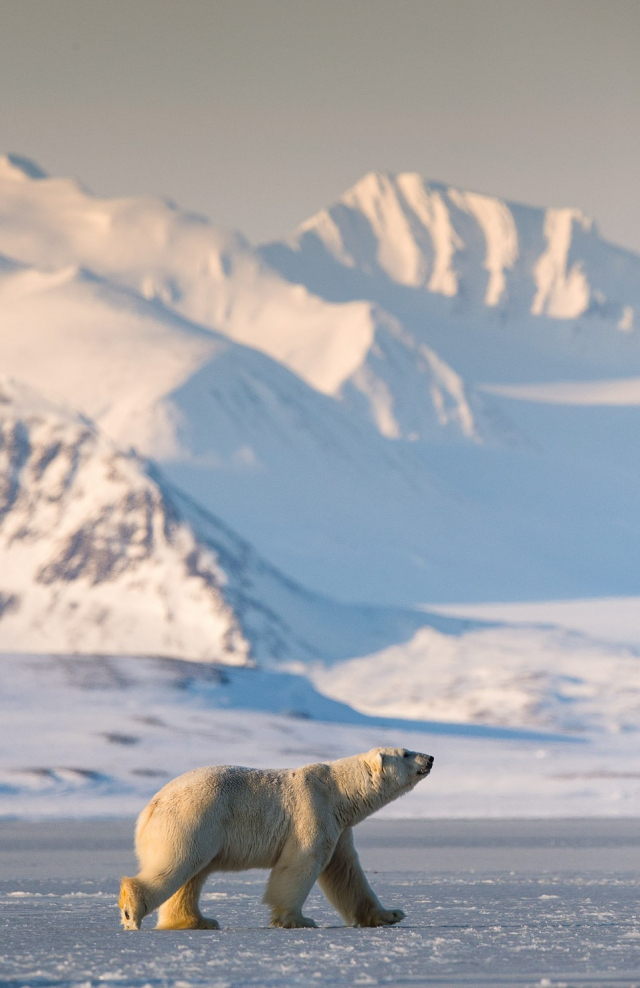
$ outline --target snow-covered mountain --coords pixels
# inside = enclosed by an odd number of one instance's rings
[[[487,319],[489,327],[524,325],[529,334],[532,315],[548,339],[542,355],[557,366],[567,345],[577,377],[590,357],[605,361],[599,368],[629,367],[629,357],[638,359],[635,329],[640,309],[640,257],[603,241],[594,223],[575,209],[538,209],[426,181],[416,174],[368,174],[331,207],[318,213],[287,238],[254,251],[241,235],[222,232],[202,217],[180,211],[176,206],[150,198],[102,199],[92,196],[73,180],[47,177],[37,166],[13,155],[0,158],[0,254],[51,273],[75,266],[162,303],[184,317],[269,354],[321,392],[337,396],[390,332],[413,355],[416,341],[427,344],[435,322],[444,317],[450,322]],[[459,397],[460,384],[436,372],[439,388]],[[493,374],[514,370],[499,352],[491,354]],[[563,325],[582,326],[581,340],[564,337]],[[585,353],[585,330],[595,333],[587,351],[600,342],[599,353]],[[482,380],[485,368],[471,363],[471,381]],[[525,362],[518,373],[529,377],[539,369]],[[435,399],[434,414],[441,406],[441,395]],[[447,356],[435,349],[442,366]],[[461,434],[472,435],[466,424]]]
[[[66,413],[19,385],[5,381],[0,392],[0,444],[2,575],[0,637],[3,651],[123,651],[185,655],[239,664],[249,661],[250,645],[221,589],[227,578],[215,555],[201,546],[134,455],[121,454],[95,432],[89,421],[70,412]]]
[[[462,380],[424,347],[419,350],[396,322],[370,301],[358,299],[336,305],[285,279],[262,262],[240,235],[221,232],[202,217],[184,213],[173,206],[155,199],[99,199],[88,194],[74,180],[49,178],[36,166],[12,155],[0,159],[0,253],[48,272],[67,272],[76,266],[160,303],[193,322],[220,331],[232,339],[268,354],[323,394],[341,397],[344,390],[359,397],[351,403],[388,436],[434,434],[443,426],[447,434],[476,442],[490,423],[472,419],[471,405],[483,406],[487,399],[466,396]],[[385,393],[386,384],[367,357],[387,350],[413,372],[425,392],[416,408],[395,417]]]
[[[42,270],[57,271],[73,266],[83,268],[117,285],[132,289],[146,299],[158,301],[193,322],[223,331],[234,340],[262,350],[288,366],[319,390],[330,394],[349,371],[357,366],[360,351],[367,346],[374,328],[370,305],[362,302],[347,307],[325,303],[299,287],[295,288],[265,267],[240,234],[225,233],[200,216],[185,213],[172,205],[152,198],[100,199],[89,194],[73,180],[49,178],[25,160],[10,156],[0,159],[0,253]]]
[[[414,175],[371,175],[280,242],[254,249],[242,238],[156,199],[97,199],[71,180],[49,178],[32,163],[11,156],[0,161],[0,642],[7,737],[0,765],[0,796],[30,812],[42,804],[59,813],[63,794],[92,813],[114,800],[129,812],[168,767],[182,769],[193,736],[209,746],[209,757],[264,763],[329,756],[324,722],[338,723],[335,753],[391,740],[406,744],[406,730],[441,732],[458,761],[448,812],[486,812],[485,794],[511,758],[502,809],[523,812],[535,744],[538,797],[556,799],[554,812],[636,805],[637,790],[615,782],[618,760],[635,758],[631,736],[638,723],[637,635],[544,627],[540,615],[481,623],[411,608],[420,604],[638,594],[640,523],[636,450],[640,442],[640,258],[605,242],[577,210],[538,210],[428,182]],[[581,762],[597,756],[601,781],[585,797]],[[487,763],[478,803],[477,744]],[[584,745],[558,741],[558,732],[587,739]],[[554,772],[544,766],[552,744]]]
[[[0,651],[62,652],[161,655],[229,664],[336,661],[410,638],[420,625],[462,627],[459,621],[399,611],[344,606],[304,591],[264,562],[250,545],[164,480],[155,467],[115,448],[86,418],[56,404],[23,385],[7,379],[0,390]]]
[[[407,554],[413,552],[416,531],[430,529],[429,515],[461,514],[430,481],[422,464],[382,437],[372,424],[350,415],[344,404],[324,395],[269,356],[184,319],[160,303],[72,266],[52,273],[10,264],[0,275],[0,327],[3,371],[73,406],[92,419],[120,448],[132,448],[162,464],[169,478],[203,504],[226,519],[283,568],[316,587],[320,581],[331,595],[336,565],[343,576],[356,582],[362,566],[360,542],[377,547],[400,573],[406,565]],[[389,504],[403,504],[404,516],[395,522],[389,516]],[[352,598],[367,600],[366,587]],[[463,517],[458,528],[470,535]]]
[[[492,419],[492,428],[468,432],[468,444],[434,443],[427,431],[387,428],[387,435],[415,439],[434,484],[459,496],[464,493],[489,529],[526,553],[515,568],[504,558],[510,578],[496,586],[488,573],[483,585],[484,600],[583,595],[577,586],[589,584],[588,594],[638,592],[637,576],[631,554],[640,548],[637,514],[637,467],[629,452],[637,447],[640,428],[640,256],[604,241],[593,222],[574,209],[537,209],[427,181],[412,173],[389,175],[370,173],[333,204],[309,219],[288,237],[259,249],[264,260],[292,282],[334,303],[368,298],[401,329],[407,348],[435,355],[451,380],[462,384],[475,422],[479,420],[475,398],[490,395],[497,400],[483,411]],[[375,379],[391,421],[406,401],[415,415],[415,377],[379,345],[365,356],[363,369],[376,362]],[[533,558],[553,563],[541,585],[525,579]],[[490,559],[496,550],[487,553],[474,538],[472,551]]]
[[[261,256],[286,277],[330,301],[367,298],[394,315],[413,338],[430,346],[466,380],[468,387],[490,381],[528,381],[636,373],[640,367],[637,327],[640,316],[640,257],[603,240],[593,221],[574,208],[539,209],[427,181],[412,172],[395,175],[370,173],[344,194],[338,202],[314,215],[284,240],[262,247]]]
[[[599,316],[627,333],[637,324],[640,307],[640,257],[603,241],[593,221],[574,208],[539,209],[429,181],[414,173],[388,174],[370,173],[344,194],[337,203],[313,216],[281,244],[265,249],[266,256],[275,257],[278,245],[284,260],[286,247],[290,249],[289,262],[294,267],[296,255],[302,271],[305,253],[313,256],[317,264],[324,254],[325,264],[331,261],[358,275],[449,298],[458,298],[465,306],[473,303],[514,313],[523,312],[560,319],[574,319],[587,314]],[[349,282],[343,274],[342,284],[334,287],[334,294]]]
[[[71,180],[48,178],[34,165],[11,156],[0,161],[0,325],[2,370],[80,409],[122,448],[132,447],[158,463],[172,482],[247,538],[263,555],[300,583],[332,597],[390,605],[636,593],[639,538],[635,467],[627,452],[640,434],[640,335],[637,328],[640,259],[601,240],[594,227],[570,211],[537,210],[427,183],[413,175],[367,176],[334,206],[314,217],[288,239],[254,251],[240,235],[222,233],[205,220],[153,199],[97,199]]]

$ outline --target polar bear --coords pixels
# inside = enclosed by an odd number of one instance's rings
[[[391,925],[405,918],[401,910],[384,910],[367,881],[353,843],[352,827],[386,804],[414,788],[431,771],[433,756],[397,748],[375,748],[368,752],[330,762],[314,764],[291,770],[262,770],[216,765],[192,770],[171,781],[155,795],[137,819],[135,845],[140,868],[138,876],[122,878],[119,900],[123,928],[138,930],[144,917],[159,907],[157,929],[219,929],[219,923],[202,915],[197,900],[210,872],[265,868],[272,869],[263,900],[271,909],[271,926],[284,928],[315,927],[316,923],[301,912],[315,880],[347,924],[365,927]]]

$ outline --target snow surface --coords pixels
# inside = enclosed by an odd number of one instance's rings
[[[491,821],[402,822],[401,826],[367,821],[356,829],[356,843],[373,886],[385,905],[403,907],[408,918],[396,927],[376,930],[346,929],[316,888],[309,897],[307,910],[321,925],[317,930],[285,931],[268,929],[261,899],[266,875],[259,872],[217,875],[209,880],[202,897],[205,912],[219,919],[221,931],[180,931],[153,933],[148,920],[138,934],[119,930],[116,903],[119,873],[132,870],[131,840],[133,821],[47,824],[0,824],[1,976],[12,986],[54,985],[64,988],[81,985],[236,988],[247,985],[406,985],[525,986],[535,988],[637,987],[638,906],[637,837],[634,824],[617,821]]]
[[[589,381],[559,381],[539,384],[501,385],[486,384],[481,387],[484,392],[527,401],[557,404],[595,406],[634,406],[640,404],[640,377]]]
[[[429,626],[418,630],[409,642],[391,646],[375,654],[312,670],[311,679],[324,694],[351,704],[357,709],[368,714],[463,723],[503,725],[572,732],[636,732],[640,723],[640,653],[637,647],[619,646],[552,628],[523,627],[478,628],[457,635],[445,634]]]
[[[560,600],[514,603],[488,603],[480,605],[452,605],[435,607],[436,611],[442,614],[490,622],[495,621],[510,624],[526,624],[551,625],[571,631],[578,632],[597,640],[640,647],[640,597]]]

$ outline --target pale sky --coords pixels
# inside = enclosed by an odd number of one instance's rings
[[[0,0],[0,138],[2,149],[34,158],[50,174],[75,176],[98,195],[153,193],[208,215],[218,225],[240,229],[254,242],[278,237],[333,200],[369,170],[418,171],[426,177],[538,205],[576,205],[595,218],[606,237],[640,252],[640,0]]]

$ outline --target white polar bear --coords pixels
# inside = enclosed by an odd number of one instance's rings
[[[136,878],[122,878],[119,902],[124,929],[139,929],[143,918],[160,906],[157,929],[219,929],[218,923],[201,915],[197,900],[210,872],[270,867],[271,871],[263,901],[271,907],[271,926],[290,928],[317,926],[301,910],[316,879],[330,902],[351,926],[378,926],[395,924],[405,917],[401,910],[385,910],[370,887],[361,866],[353,843],[352,826],[411,789],[432,770],[433,757],[399,748],[377,748],[363,754],[291,770],[260,770],[226,766],[198,768],[178,777],[158,792],[139,816],[134,839],[140,870]]]

